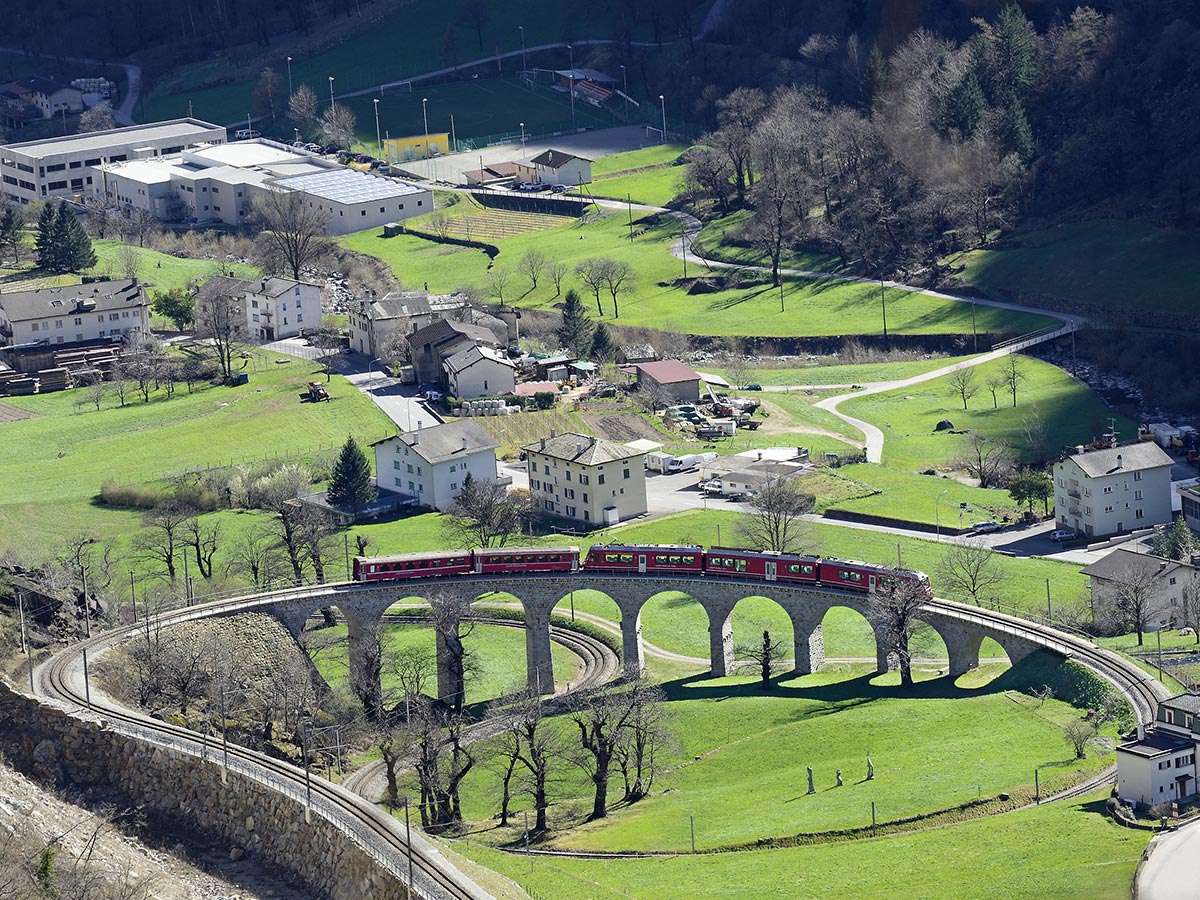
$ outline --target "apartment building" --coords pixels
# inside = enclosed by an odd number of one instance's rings
[[[149,301],[143,288],[136,280],[121,280],[0,294],[0,347],[36,344],[70,344],[101,340],[118,340],[133,334],[149,334]]]
[[[1087,450],[1067,456],[1053,466],[1055,513],[1058,525],[1088,536],[1109,535],[1171,522],[1171,459],[1156,443],[1146,441],[1099,450]]]
[[[552,434],[525,448],[530,490],[534,504],[548,515],[573,520],[594,527],[614,524],[647,513],[644,453],[627,445],[572,433]]]

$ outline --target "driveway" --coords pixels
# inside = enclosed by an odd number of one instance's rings
[[[1144,900],[1200,900],[1200,824],[1192,823],[1175,831],[1158,836],[1151,843],[1148,857],[1140,868],[1136,877],[1134,896]]]

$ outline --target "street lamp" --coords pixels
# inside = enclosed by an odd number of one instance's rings
[[[334,76],[329,76],[328,79],[330,90],[331,111],[334,105]]]
[[[526,154],[526,140],[525,127],[524,122],[520,122],[521,133],[522,153],[522,158],[524,161]]]
[[[666,124],[665,101],[664,95],[660,94],[659,96],[662,113],[662,143],[666,143]]]
[[[935,520],[936,536],[940,541],[940,501],[942,497],[949,492],[949,489],[944,489],[938,496],[935,501]]]
[[[289,99],[294,92],[291,67],[292,57],[288,56],[286,59],[289,84]]]
[[[524,30],[523,26],[518,26],[521,35],[522,57],[522,75],[528,70],[526,59],[526,50]]]
[[[422,97],[422,108],[424,127],[426,157],[427,159],[431,157],[429,142],[429,135],[427,113],[427,98]]]
[[[566,46],[570,53],[569,83],[572,121],[573,128],[576,124],[574,80],[573,45],[569,44]]]
[[[623,91],[625,99],[625,104],[626,122],[628,122],[629,116],[629,101],[626,66],[622,64],[620,67],[622,73]]]
[[[382,157],[382,144],[380,131],[379,112],[379,98],[374,98],[374,109],[377,137],[377,156]]]

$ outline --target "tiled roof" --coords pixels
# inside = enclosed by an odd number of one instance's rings
[[[430,464],[445,461],[481,450],[494,449],[500,445],[479,424],[468,420],[459,420],[391,437],[375,442],[372,446],[394,441],[403,442]]]
[[[623,444],[567,432],[563,434],[549,437],[524,447],[527,452],[534,452],[554,458],[589,465],[595,465],[632,458],[643,454]]]
[[[1124,471],[1130,472],[1172,465],[1172,459],[1153,441],[1143,441],[1102,450],[1095,450],[1079,454],[1072,454],[1069,458],[1079,466],[1090,477],[1109,475]]]
[[[10,322],[32,321],[54,316],[83,312],[105,312],[139,308],[147,304],[145,292],[141,286],[129,280],[121,280],[7,293],[0,293],[0,308]]]
[[[662,360],[633,364],[633,368],[647,375],[660,384],[669,384],[691,382],[700,380],[700,375],[680,360]]]

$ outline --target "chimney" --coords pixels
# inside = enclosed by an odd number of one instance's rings
[[[261,282],[261,290],[264,294],[266,292],[268,279],[263,278]]]
[[[540,442],[539,449],[544,451],[546,446],[546,437],[541,437]]]
[[[1143,723],[1139,720],[1137,728],[1137,739],[1139,742],[1144,740],[1145,734],[1145,727]]]
[[[1117,464],[1116,468],[1121,469],[1123,466],[1122,458],[1122,454],[1118,454],[1116,458],[1117,460]]]
[[[465,452],[468,448],[468,440],[465,434],[462,438],[462,450]]]
[[[551,438],[557,437],[557,433],[555,428],[551,428],[550,435]]]

